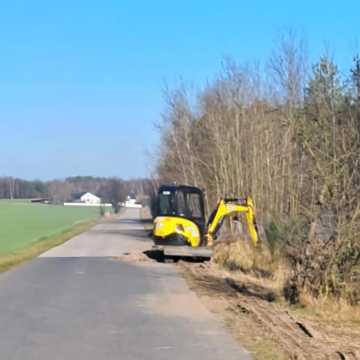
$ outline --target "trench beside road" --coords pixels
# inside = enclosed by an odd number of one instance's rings
[[[152,244],[142,226],[137,209],[127,209],[119,218],[100,224],[60,246],[52,249],[33,261],[0,275],[0,360],[99,360],[182,359],[233,360],[250,359],[223,327],[205,308],[190,290],[173,265],[150,262],[133,262],[125,260],[123,255],[129,253],[140,253],[151,248]]]

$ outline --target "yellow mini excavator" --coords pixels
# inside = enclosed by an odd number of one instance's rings
[[[155,247],[163,252],[167,256],[180,257],[184,256],[210,258],[212,254],[212,246],[226,217],[232,217],[236,218],[244,214],[247,225],[247,230],[254,245],[258,244],[258,234],[255,217],[253,202],[250,197],[242,198],[224,198],[220,200],[206,223],[204,209],[204,194],[199,188],[191,186],[181,185],[163,185],[159,187],[156,203],[156,215],[154,219],[153,230],[153,238],[155,243]]]

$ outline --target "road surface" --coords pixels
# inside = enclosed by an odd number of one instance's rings
[[[215,360],[240,360],[251,358],[237,344],[218,321],[210,314],[190,290],[173,265],[147,262],[134,263],[116,258],[126,253],[147,250],[152,246],[142,226],[137,209],[131,209],[122,214],[120,218],[101,224],[58,247],[52,249],[33,261],[0,275],[0,360],[132,360],[151,359],[162,360],[198,359]]]

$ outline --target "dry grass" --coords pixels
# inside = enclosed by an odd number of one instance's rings
[[[54,236],[41,238],[40,240],[27,247],[4,256],[0,256],[0,272],[5,271],[31,259],[52,248],[53,247],[60,245],[70,239],[94,226],[98,222],[95,220],[90,220],[92,221],[81,222],[57,235]]]
[[[349,302],[343,299],[336,299],[329,297],[322,296],[324,297],[315,298],[303,291],[300,295],[300,302],[299,306],[295,306],[290,308],[294,314],[299,314],[308,318],[312,318],[330,322],[332,323],[351,324],[358,327],[360,326],[360,306],[349,305]]]
[[[270,250],[265,246],[259,247],[254,247],[249,241],[243,241],[227,240],[221,242],[215,246],[214,253],[212,261],[221,268],[229,271],[242,277],[243,281],[247,278],[258,285],[270,288],[275,292],[279,294],[283,292],[284,287],[291,274],[290,268],[284,260],[280,258],[274,258],[271,254]]]
[[[249,273],[233,272],[221,269],[215,264],[182,264],[180,266],[190,286],[200,297],[208,308],[222,318],[240,344],[252,353],[254,359],[262,360],[283,359],[303,360],[316,359],[349,359],[356,360],[360,359],[360,328],[358,323],[344,321],[340,322],[334,322],[323,317],[315,316],[311,313],[311,308],[294,308],[281,301],[280,294],[275,292],[277,288],[270,279],[262,279]]]
[[[259,285],[272,291],[276,294],[276,299],[280,302],[286,302],[284,295],[284,291],[292,274],[291,268],[281,256],[272,257],[269,250],[264,246],[260,249],[254,247],[248,242],[242,241],[227,240],[218,244],[214,250],[213,262],[222,270],[228,271],[228,275],[243,282]],[[336,299],[326,296],[316,298],[305,291],[299,291],[299,305],[293,307],[296,312],[323,319],[330,319],[333,321],[346,321],[360,323],[360,306],[353,306],[343,299]]]
[[[256,249],[249,241],[228,239],[220,242],[215,246],[213,260],[218,264],[230,270],[240,270],[244,272],[250,272],[271,273],[272,269],[272,259],[270,251],[264,246],[260,248],[256,247]]]

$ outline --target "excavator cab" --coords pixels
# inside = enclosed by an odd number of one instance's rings
[[[164,185],[159,188],[157,200],[157,215],[154,221],[154,239],[156,244],[167,245],[182,245],[199,246],[205,230],[204,197],[203,193],[199,188],[185,185],[178,186],[174,185]]]

